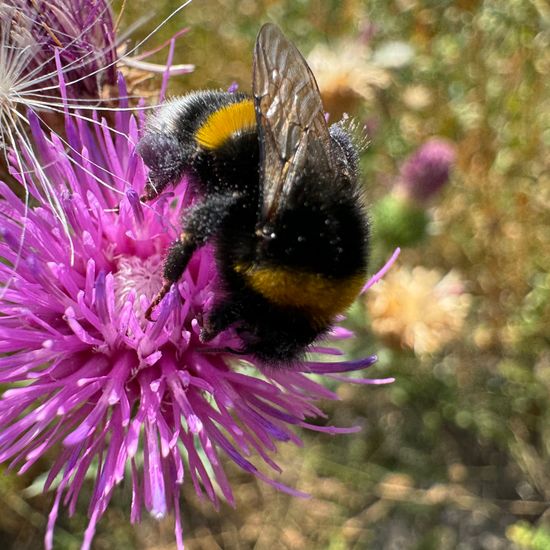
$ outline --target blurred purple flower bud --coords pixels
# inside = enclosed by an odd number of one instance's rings
[[[359,41],[365,45],[368,45],[374,37],[378,32],[379,28],[376,24],[371,21],[367,19],[360,24],[359,31]]]
[[[433,138],[425,143],[405,161],[401,168],[401,182],[410,197],[421,202],[427,201],[436,194],[449,180],[450,171],[455,160],[456,155],[454,146],[448,141],[438,138]]]

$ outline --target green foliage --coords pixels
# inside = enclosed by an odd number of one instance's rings
[[[404,247],[414,246],[425,239],[429,218],[426,210],[396,196],[388,195],[377,202],[373,207],[371,215],[374,232],[374,237],[377,241],[377,246],[382,246],[387,253],[397,246]]]
[[[511,526],[507,530],[507,535],[509,540],[517,544],[520,548],[528,550],[545,550],[550,548],[550,529],[543,527],[535,527],[524,521],[520,521]]]

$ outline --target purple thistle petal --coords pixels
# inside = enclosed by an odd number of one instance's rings
[[[359,378],[347,377],[342,375],[332,374],[328,374],[327,376],[337,381],[357,384],[368,385],[383,385],[393,383],[396,379],[392,377],[374,379],[364,378]]]
[[[160,102],[164,101],[169,81],[171,74],[171,68],[173,64],[173,60],[176,40],[174,37],[170,40],[170,44],[168,58],[166,64],[166,68],[163,75],[159,99]]]
[[[331,434],[329,435],[344,434],[348,434],[360,432],[361,428],[357,426],[347,427],[322,426],[318,426],[310,423],[302,422],[299,425],[313,431],[316,431]]]
[[[334,363],[319,363],[308,362],[296,369],[297,371],[301,372],[323,374],[361,370],[372,366],[378,359],[376,355],[371,356],[353,361]]]
[[[401,251],[399,247],[395,249],[395,250],[390,258],[382,268],[373,276],[366,283],[361,291],[361,295],[364,293],[375,284],[382,279],[385,274],[391,267],[397,259]]]

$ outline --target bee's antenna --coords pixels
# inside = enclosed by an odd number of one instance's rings
[[[153,322],[152,315],[153,311],[160,303],[165,296],[171,289],[173,283],[170,281],[166,281],[163,286],[159,292],[153,300],[147,309],[145,313],[145,317],[148,321]]]

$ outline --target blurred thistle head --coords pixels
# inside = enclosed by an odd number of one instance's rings
[[[471,298],[464,290],[464,285],[457,273],[452,271],[444,275],[439,270],[430,270],[419,266],[412,269],[405,267],[394,268],[368,295],[366,301],[371,320],[372,330],[391,347],[412,349],[418,355],[437,352],[460,335],[464,322],[469,310]]]
[[[0,164],[4,161],[3,172],[6,178],[8,155],[21,172],[25,157],[35,157],[35,150],[29,137],[30,111],[46,126],[63,126],[63,112],[70,108],[82,110],[95,110],[104,84],[116,84],[116,63],[115,35],[109,2],[105,0],[73,2],[65,0],[8,0],[0,3],[0,137],[3,153]],[[58,217],[63,220],[65,232],[68,224],[47,173],[41,165],[35,163],[38,179]],[[27,181],[24,177],[21,182],[28,198]]]
[[[58,453],[44,486],[57,492],[47,527],[46,548],[53,548],[53,530],[62,500],[73,514],[84,482],[91,473],[94,483],[89,509],[89,523],[82,548],[89,549],[97,523],[104,512],[117,485],[127,477],[132,488],[131,522],[139,522],[143,508],[158,519],[174,510],[177,547],[183,549],[179,496],[184,478],[217,506],[220,496],[233,503],[233,495],[221,461],[222,454],[245,471],[279,489],[297,495],[302,494],[272,478],[281,471],[271,456],[280,442],[301,443],[294,430],[297,426],[330,433],[344,433],[357,430],[312,424],[307,419],[324,416],[315,401],[338,398],[309,374],[343,378],[343,373],[365,368],[375,363],[375,356],[353,361],[333,360],[341,353],[333,347],[317,348],[318,359],[305,361],[291,370],[265,370],[248,356],[239,361],[223,349],[239,347],[239,335],[230,329],[206,344],[199,341],[202,319],[212,305],[216,286],[216,272],[211,250],[201,249],[193,257],[183,277],[163,302],[156,323],[147,322],[143,314],[162,283],[162,261],[168,247],[178,234],[180,211],[192,200],[183,181],[172,198],[159,199],[153,207],[139,203],[148,175],[134,151],[140,128],[123,100],[112,129],[104,122],[98,125],[66,116],[69,149],[56,133],[47,134],[31,111],[29,119],[36,156],[23,156],[12,169],[13,178],[27,185],[35,206],[29,207],[4,184],[0,182],[0,285],[4,288],[0,301],[0,381],[6,388],[0,402],[0,461],[23,473],[53,448]],[[37,162],[45,167],[69,227],[68,234],[52,209],[37,178]],[[350,337],[349,332],[335,327],[331,336],[335,340]],[[388,380],[351,379],[358,383],[377,384]],[[124,81],[120,80],[121,98],[125,95]],[[71,258],[69,234],[75,255]]]
[[[66,116],[97,124],[97,110],[113,111],[112,100],[118,95],[116,62],[122,61],[132,70],[147,73],[162,72],[167,80],[169,75],[186,73],[194,69],[192,65],[155,65],[129,56],[158,30],[162,25],[185,7],[191,0],[180,5],[151,33],[120,58],[117,51],[118,39],[109,0],[82,0],[78,2],[67,0],[8,0],[0,3],[0,144],[3,154],[0,158],[0,175],[9,180],[9,163],[21,174],[32,158],[34,184],[43,190],[43,196],[62,223],[64,231],[69,235],[69,221],[58,197],[58,188],[37,156],[36,145],[29,136],[31,124],[59,132],[57,137],[72,153],[66,157],[69,163],[80,164],[83,171],[90,173],[85,160],[73,146],[69,132],[63,132]],[[18,178],[28,200],[30,194],[27,186],[30,176]],[[69,239],[69,246],[74,257],[73,241]],[[173,39],[184,33],[184,29],[174,35]],[[141,57],[151,54],[145,51]]]
[[[308,62],[315,76],[322,96],[324,108],[330,115],[332,120],[338,120],[346,113],[353,113],[366,102],[372,103],[376,95],[377,90],[386,88],[391,84],[391,77],[389,72],[373,63],[371,57],[371,51],[367,44],[359,39],[342,41],[331,45],[317,44],[308,56]]]
[[[63,0],[38,0],[31,2],[24,0],[8,0],[0,4],[0,94],[3,103],[10,102],[32,107],[31,101],[44,102],[52,107],[60,105],[52,101],[59,96],[59,82],[56,63],[56,56],[64,73],[68,98],[98,98],[104,83],[114,84],[116,80],[115,64],[117,57],[115,46],[115,33],[109,2],[105,0],[74,2]]]
[[[456,157],[454,146],[448,141],[438,138],[433,138],[425,143],[412,154],[403,164],[400,171],[400,184],[407,195],[414,200],[423,203],[434,197],[449,180],[450,172]]]

